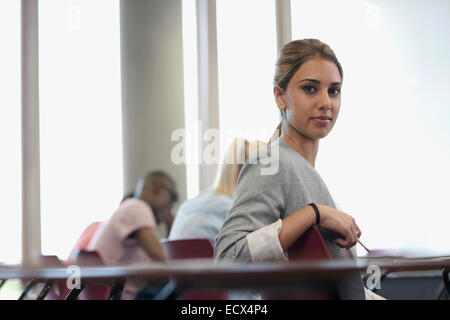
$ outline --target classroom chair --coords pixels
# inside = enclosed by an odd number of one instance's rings
[[[289,247],[287,251],[289,259],[289,261],[302,260],[300,261],[317,260],[332,260],[332,257],[320,232],[316,226],[312,226]],[[333,300],[338,296],[333,293],[326,293],[317,295],[305,296],[296,296],[293,294],[274,294],[262,293],[262,299],[269,300]]]
[[[117,283],[113,281],[107,284],[92,284],[86,285],[82,283],[79,289],[73,289],[67,298],[69,300],[77,299],[82,300],[119,300],[123,287],[123,283]],[[96,251],[79,250],[74,252],[73,259],[74,257],[74,264],[75,264],[81,267],[98,266],[104,266],[102,259]]]
[[[212,241],[207,238],[196,238],[192,239],[186,239],[170,240],[164,239],[161,241],[167,260],[192,259],[202,258],[207,259],[213,259],[214,255],[214,247]],[[220,291],[202,290],[198,290],[180,294],[177,298],[181,300],[228,300],[228,293]],[[173,286],[173,283],[169,283],[168,287]]]
[[[73,248],[68,258],[67,259],[67,264],[73,264],[73,255],[77,254],[80,250],[88,250],[88,246],[92,237],[97,230],[101,223],[100,221],[95,221],[88,225],[83,231]]]

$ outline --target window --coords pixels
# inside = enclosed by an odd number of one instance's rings
[[[185,120],[185,127],[186,137],[190,140],[185,144],[186,158],[186,164],[187,198],[190,199],[198,195],[199,189],[199,174],[198,161],[193,157],[199,153],[198,139],[192,138],[196,129],[195,127],[198,121],[198,88],[197,65],[197,34],[196,11],[196,0],[183,0],[182,5],[183,33],[183,55],[184,77]]]
[[[271,0],[217,0],[217,32],[219,99],[221,139],[222,151],[234,137],[239,136],[252,140],[258,139],[267,142],[274,131],[280,120],[279,115],[272,92],[273,87],[272,82],[277,54],[275,1]]]
[[[20,1],[0,1],[0,37],[2,41],[2,50],[0,50],[0,85],[1,89],[0,100],[1,109],[0,126],[0,147],[2,156],[0,162],[0,191],[2,202],[2,211],[0,215],[0,223],[2,230],[0,234],[0,263],[18,264],[21,260],[21,221],[22,215],[21,194],[21,90],[20,65],[21,61],[20,22]]]
[[[415,254],[432,253],[437,254],[449,252],[450,237],[446,229],[450,222],[443,202],[450,193],[450,147],[450,99],[447,93],[450,82],[448,77],[450,49],[447,32],[450,28],[450,4],[446,1],[434,1],[432,6],[426,1],[366,1],[362,0],[344,1],[321,0],[312,2],[300,1],[291,1],[293,39],[308,38],[318,38],[331,46],[340,60],[344,70],[344,78],[340,116],[331,134],[321,142],[317,167],[326,182],[336,201],[347,212],[356,217],[363,232],[362,240],[370,249],[391,248]]]
[[[81,233],[90,222],[108,219],[117,207],[123,195],[122,172],[121,86],[120,79],[120,20],[118,0],[80,0],[76,1],[64,0],[40,0],[39,5],[40,112],[41,200],[42,254],[55,254],[65,259]]]

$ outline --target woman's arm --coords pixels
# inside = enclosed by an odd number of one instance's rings
[[[284,256],[278,238],[279,230],[281,226],[280,214],[283,209],[282,197],[270,190],[260,190],[251,186],[247,186],[244,180],[243,185],[242,192],[237,195],[225,221],[216,239],[215,255],[218,260],[229,259],[248,262],[253,261],[257,261],[278,260]],[[254,185],[264,185],[256,183]]]
[[[320,213],[320,226],[326,229],[336,232],[342,236],[336,240],[336,244],[344,248],[349,248],[355,245],[358,239],[362,234],[353,217],[345,213],[330,207],[322,205],[317,205]],[[308,229],[316,222],[316,216],[313,208],[309,205],[291,214],[282,221],[282,227],[279,236],[280,244],[284,252],[293,243]]]
[[[156,261],[165,261],[165,255],[162,247],[159,240],[156,236],[153,231],[150,227],[145,227],[140,229],[135,232],[135,236],[138,242],[147,254],[151,258]]]
[[[279,241],[284,252],[305,232],[315,223],[316,219],[314,210],[311,206],[307,206],[290,215],[282,220],[282,226],[281,230],[279,234]]]

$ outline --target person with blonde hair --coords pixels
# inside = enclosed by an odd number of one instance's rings
[[[229,145],[224,156],[221,166],[216,175],[215,181],[213,185],[202,192],[195,198],[185,201],[180,207],[176,215],[168,239],[209,238],[215,245],[215,239],[232,205],[233,200],[240,171],[252,152],[265,145],[263,142],[258,141],[250,142],[242,138],[235,138]]]

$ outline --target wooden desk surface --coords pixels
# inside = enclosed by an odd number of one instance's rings
[[[292,262],[288,264],[276,263],[246,263],[226,262],[216,263],[209,259],[178,260],[165,263],[160,263],[108,266],[89,266],[80,268],[81,279],[86,283],[99,283],[112,280],[123,280],[129,278],[144,278],[149,281],[159,281],[169,278],[183,284],[203,287],[238,288],[257,288],[275,286],[292,286],[311,281],[330,281],[356,271],[365,272],[369,266],[377,266],[382,270],[389,270],[390,272],[450,269],[450,257],[438,257],[436,258],[392,259],[359,259],[355,261],[316,261]],[[57,267],[37,268],[7,267],[1,266],[0,271],[0,279],[24,279],[65,280],[74,272],[66,267]]]

